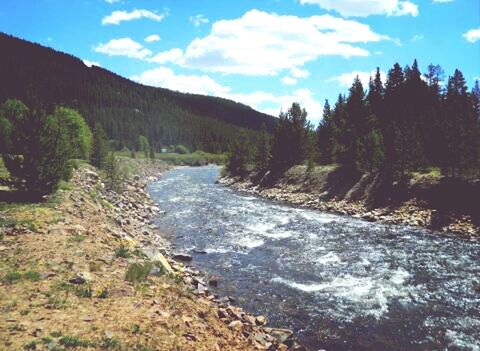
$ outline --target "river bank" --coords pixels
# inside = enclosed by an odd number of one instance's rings
[[[89,349],[148,350],[303,350],[289,330],[269,328],[265,317],[247,314],[233,304],[233,299],[217,297],[208,290],[219,282],[216,277],[208,277],[187,264],[192,257],[174,251],[152,223],[154,216],[161,215],[162,210],[154,205],[145,189],[148,182],[153,182],[169,167],[159,161],[153,164],[137,160],[130,164],[134,171],[121,194],[107,190],[98,172],[90,166],[83,165],[75,173],[71,182],[45,204],[4,204],[0,215],[0,308],[2,315],[0,322],[0,339],[4,348],[11,350],[65,350],[71,348]]]
[[[341,196],[330,195],[324,183],[326,179],[308,179],[306,167],[297,166],[288,171],[285,176],[280,177],[273,182],[260,185],[258,180],[254,181],[249,177],[242,177],[226,175],[219,179],[219,183],[243,192],[268,199],[282,201],[297,206],[338,214],[351,216],[373,222],[402,224],[445,232],[449,232],[468,237],[480,236],[480,227],[471,215],[450,211],[445,211],[433,208],[427,203],[412,196],[402,201],[390,205],[374,206],[368,205],[364,198],[368,196],[358,196],[358,193],[370,191],[369,187],[373,188],[376,184],[369,184],[362,178],[355,182],[341,184]],[[333,172],[328,173],[320,178],[328,178]]]

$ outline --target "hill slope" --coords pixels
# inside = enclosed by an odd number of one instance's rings
[[[39,102],[49,108],[55,104],[63,104],[80,110],[90,125],[100,121],[110,137],[118,142],[118,147],[135,145],[138,135],[145,135],[155,145],[185,144],[195,149],[200,148],[207,151],[221,151],[226,150],[239,133],[240,129],[246,129],[246,135],[255,135],[251,131],[259,130],[264,122],[268,130],[272,130],[275,122],[274,117],[256,111],[245,105],[221,98],[176,92],[166,89],[149,87],[138,84],[99,67],[88,67],[78,58],[0,32],[0,76],[2,80],[0,87],[0,103],[9,98],[18,98],[28,103]]]

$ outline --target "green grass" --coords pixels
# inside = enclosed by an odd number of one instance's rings
[[[40,275],[38,272],[34,271],[28,271],[24,272],[16,271],[6,273],[3,277],[1,277],[0,281],[6,284],[14,284],[23,280],[26,280],[34,282],[40,280]]]
[[[0,156],[0,178],[5,178],[9,177],[9,173],[5,166],[4,165],[3,159]]]
[[[155,153],[155,159],[159,160],[176,165],[187,165],[194,166],[203,165],[209,163],[221,164],[225,164],[227,159],[227,154],[219,154],[209,153],[202,151],[197,151],[193,153],[184,154],[174,153]],[[125,157],[130,158],[131,156],[130,152],[122,151],[118,151],[116,155]],[[145,159],[145,156],[143,152],[136,152],[136,159]]]
[[[71,349],[81,348],[96,347],[96,343],[92,341],[84,340],[81,339],[77,337],[71,336],[65,336],[60,338],[59,343],[66,348],[73,348]]]
[[[133,263],[129,266],[127,271],[126,274],[125,279],[130,282],[136,283],[145,281],[150,273],[153,267],[152,263],[150,262],[146,262],[142,264],[138,263]]]
[[[227,156],[224,154],[216,154],[208,153],[201,151],[197,151],[189,154],[167,153],[157,154],[156,157],[157,159],[176,165],[188,165],[193,166],[204,165],[208,163],[222,164],[226,164]]]
[[[119,258],[126,258],[124,259],[131,257],[131,254],[128,248],[124,246],[121,246],[115,250],[115,256]]]

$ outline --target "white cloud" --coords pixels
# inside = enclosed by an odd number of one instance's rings
[[[148,43],[159,41],[161,39],[159,35],[155,34],[153,34],[148,36],[143,40],[146,42],[150,42]]]
[[[299,0],[301,4],[315,4],[326,10],[332,10],[337,12],[346,17],[364,17],[372,15],[401,16],[406,15],[417,16],[419,12],[416,4],[410,1],[392,0]]]
[[[309,77],[310,74],[309,71],[295,67],[290,70],[290,72],[291,76],[295,78],[305,78]]]
[[[204,15],[200,14],[197,14],[199,15],[191,16],[190,15],[189,20],[193,23],[195,27],[197,27],[203,24],[209,23],[208,17],[207,19]]]
[[[114,11],[109,15],[102,19],[102,25],[116,25],[124,21],[129,21],[144,18],[150,19],[156,21],[160,21],[166,16],[163,14],[157,14],[151,11],[143,9],[136,9],[130,12],[122,10],[123,11]]]
[[[151,51],[145,48],[140,44],[127,37],[128,38],[112,39],[107,43],[98,45],[93,49],[97,52],[109,55],[110,56],[124,56],[132,58],[140,59],[144,59],[152,55]]]
[[[453,0],[434,0],[431,2],[436,3],[449,3],[455,1]]]
[[[476,29],[472,29],[462,35],[466,40],[472,43],[476,43],[475,42],[480,40],[480,27]]]
[[[183,56],[183,52],[181,49],[175,48],[170,50],[158,53],[158,54],[148,60],[151,62],[159,63],[160,64],[164,64],[168,62],[170,62],[174,63],[179,61]]]
[[[107,3],[112,4],[119,2],[121,0],[105,0]]]
[[[261,75],[275,75],[283,70],[301,66],[305,63],[316,59],[321,56],[340,56],[348,58],[355,56],[368,56],[369,52],[363,48],[353,45],[359,43],[377,42],[391,38],[378,34],[372,31],[369,26],[355,21],[338,18],[328,15],[307,17],[283,16],[256,10],[251,10],[240,18],[232,20],[222,20],[214,23],[211,32],[208,36],[193,40],[186,49],[182,58],[178,63],[184,67],[196,68],[208,71],[228,74]]]
[[[82,60],[84,64],[88,67],[97,66],[97,67],[101,67],[101,65],[97,62],[84,59],[85,60]]]
[[[369,80],[371,76],[374,77],[376,71],[369,72],[361,71],[354,71],[338,75],[340,76],[333,77],[327,80],[327,82],[336,82],[342,87],[347,88],[351,86],[355,78],[358,76],[365,90],[368,88]],[[384,71],[380,71],[381,79],[384,84],[386,80],[386,75]]]
[[[297,102],[309,112],[309,119],[314,123],[318,122],[321,117],[323,106],[315,100],[313,93],[307,89],[299,89],[290,94],[278,95],[261,91],[256,91],[249,93],[236,93],[232,92],[230,87],[221,84],[206,75],[188,75],[176,74],[172,69],[165,67],[160,67],[146,71],[138,75],[132,76],[131,79],[140,83],[151,86],[166,88],[187,93],[193,93],[217,96],[233,100],[248,105],[257,110],[276,116],[278,116],[281,109],[286,110],[290,107],[293,102]]]
[[[416,42],[424,39],[424,35],[422,34],[416,34],[411,38],[411,42]]]
[[[281,80],[284,85],[296,85],[297,83],[297,79],[289,76],[286,76],[281,79],[283,80]]]
[[[219,96],[223,94],[227,94],[231,89],[218,83],[206,75],[177,75],[170,68],[160,67],[154,69],[145,71],[139,75],[131,77],[131,79],[146,85],[165,88],[182,92]]]

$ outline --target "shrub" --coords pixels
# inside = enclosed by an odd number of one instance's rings
[[[142,264],[138,263],[134,263],[129,266],[126,275],[125,279],[130,282],[136,283],[145,281],[150,273],[153,267],[151,262],[146,262]]]
[[[182,145],[177,145],[175,148],[175,153],[182,154],[186,154],[190,153],[189,149],[186,147]]]

